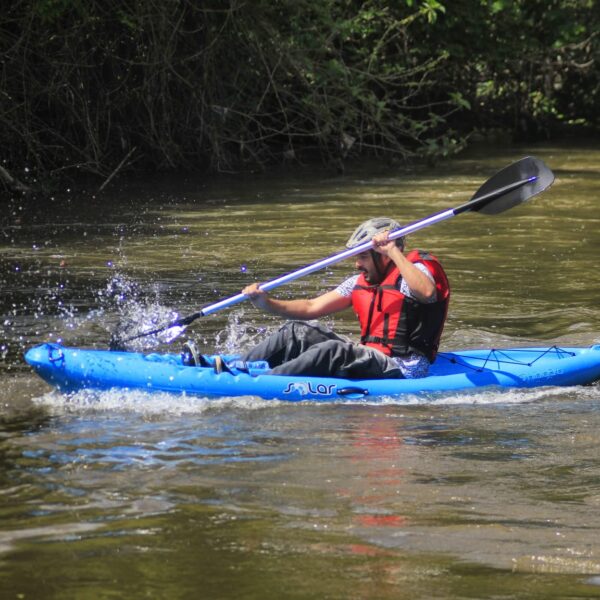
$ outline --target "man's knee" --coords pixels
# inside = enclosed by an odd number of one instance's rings
[[[331,333],[327,329],[321,326],[302,321],[290,321],[283,325],[279,331],[280,335],[298,340],[304,340],[311,344],[318,343],[331,337]]]

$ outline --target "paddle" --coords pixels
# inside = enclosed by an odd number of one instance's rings
[[[393,240],[455,216],[467,212],[477,212],[493,215],[501,213],[525,201],[548,188],[554,181],[554,173],[540,160],[533,157],[525,157],[498,172],[482,185],[469,201],[455,208],[448,209],[412,223],[390,233],[389,238]],[[113,334],[110,344],[110,350],[123,349],[123,344],[144,337],[156,334],[177,327],[184,328],[199,318],[229,307],[248,299],[245,294],[241,293],[205,307],[194,313],[148,331],[123,339]],[[351,249],[346,250],[260,285],[262,290],[268,291],[345,259],[363,252],[372,247],[372,242],[368,241]]]

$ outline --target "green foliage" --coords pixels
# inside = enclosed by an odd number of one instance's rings
[[[600,100],[600,81],[597,61],[600,37],[600,5],[592,0],[456,0],[446,3],[447,10],[437,22],[422,32],[421,50],[434,53],[436,47],[445,47],[450,53],[444,72],[445,78],[437,83],[451,93],[459,89],[472,108],[466,116],[463,112],[461,127],[503,128],[523,137],[549,136],[560,126],[576,122],[596,131],[599,125],[597,108]]]
[[[37,17],[47,22],[56,21],[75,8],[79,12],[81,8],[81,2],[73,0],[38,0],[33,2],[32,3],[32,14]]]
[[[11,100],[0,119],[11,126],[4,142],[12,149],[13,161],[35,161],[41,170],[79,169],[106,176],[127,156],[127,164],[154,168],[230,170],[316,155],[339,166],[348,155],[389,154],[407,157],[424,150],[431,155],[429,140],[442,132],[445,117],[457,109],[457,103],[449,97],[431,100],[431,88],[442,58],[422,56],[410,44],[410,29],[417,21],[432,22],[442,7],[434,0],[429,0],[411,8],[408,3],[390,7],[386,1],[294,0],[218,1],[198,3],[192,0],[156,2],[87,1],[84,5],[63,0],[38,0],[16,4],[1,26],[17,25],[16,43],[7,48],[3,74]]]
[[[0,13],[2,98],[0,105],[0,138],[7,166],[26,164],[50,175],[74,171],[95,173],[104,178],[124,168],[236,170],[316,157],[340,167],[349,156],[424,157],[432,162],[459,150],[471,129],[502,128],[520,135],[550,135],[557,125],[578,123],[597,130],[600,87],[598,72],[598,3],[588,0],[341,0],[206,0],[164,0],[160,2],[129,0],[19,0]]]

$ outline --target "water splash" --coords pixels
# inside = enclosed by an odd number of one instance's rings
[[[34,404],[45,409],[55,415],[91,413],[107,413],[111,414],[124,413],[142,414],[146,416],[174,416],[194,414],[203,414],[210,411],[217,411],[234,409],[255,410],[288,404],[277,400],[266,400],[249,396],[230,398],[211,398],[188,395],[184,393],[178,395],[151,391],[113,389],[104,391],[85,390],[66,396],[57,391],[51,391],[33,400]]]
[[[64,395],[54,390],[34,399],[33,403],[54,415],[95,413],[124,414],[140,414],[145,417],[174,416],[236,410],[249,411],[265,409],[290,410],[323,406],[322,402],[311,400],[296,402],[277,400],[267,400],[254,396],[224,397],[205,397],[186,394],[174,394],[136,390],[113,389],[104,391],[83,390],[71,395]],[[448,406],[517,405],[538,402],[552,402],[573,399],[584,400],[598,400],[598,386],[578,386],[570,388],[550,387],[546,388],[497,390],[491,389],[481,391],[421,396],[409,395],[398,397],[383,397],[377,400],[357,400],[341,399],[329,402],[328,405],[349,406],[389,407]]]
[[[115,333],[121,338],[125,339],[139,335],[143,336],[127,343],[128,349],[141,351],[158,347],[161,343],[169,343],[183,333],[185,327],[178,326],[170,328],[152,335],[144,336],[144,332],[159,328],[177,319],[180,313],[163,305],[159,284],[142,285],[119,272],[115,272],[107,284],[105,289],[98,291],[99,302],[103,308],[95,312],[94,317],[101,318],[106,311],[117,312],[118,322]]]
[[[252,321],[248,321],[246,309],[240,308],[229,313],[227,317],[227,322],[224,330],[217,332],[215,340],[215,346],[217,353],[228,354],[239,354],[254,346],[263,339],[270,333],[271,328],[264,325],[257,325]]]

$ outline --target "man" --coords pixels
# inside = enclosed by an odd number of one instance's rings
[[[345,281],[335,289],[312,299],[281,300],[270,297],[255,282],[243,290],[257,308],[293,320],[241,357],[243,361],[267,361],[272,374],[327,376],[357,379],[425,377],[435,357],[447,313],[450,292],[447,278],[441,265],[434,256],[417,251],[404,255],[404,239],[388,240],[389,232],[401,227],[397,222],[388,218],[381,217],[367,220],[358,227],[347,242],[347,248],[353,248],[371,239],[374,247],[355,256],[355,266],[359,273]],[[322,326],[306,322],[350,308],[354,308],[361,326],[361,344],[356,344]],[[221,371],[222,361],[218,360],[215,367]]]

